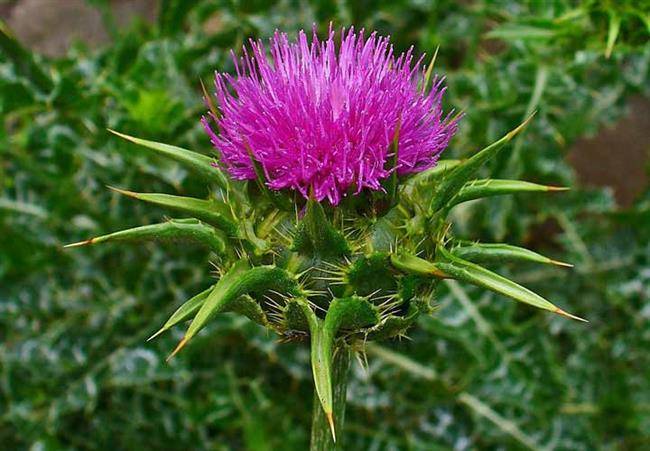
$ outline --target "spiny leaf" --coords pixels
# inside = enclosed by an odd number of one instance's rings
[[[272,290],[288,295],[297,293],[298,289],[295,277],[284,270],[274,266],[262,266],[251,268],[245,260],[240,260],[219,280],[207,298],[190,324],[184,337],[170,356],[171,357],[180,351],[206,324],[214,314],[229,310],[232,306],[231,304],[241,296],[254,293],[260,294]]]
[[[212,113],[212,117],[216,120],[219,116],[219,113],[217,109],[214,105],[212,100],[212,96],[208,93],[202,79],[199,78],[200,83],[205,102],[207,103],[209,111]]]
[[[150,240],[168,240],[172,241],[181,240],[192,240],[206,245],[218,253],[223,253],[226,248],[226,243],[224,239],[217,230],[195,219],[179,220],[172,219],[167,222],[132,228],[93,238],[83,241],[66,245],[65,247],[73,247],[106,242],[136,242]]]
[[[161,329],[151,336],[147,341],[151,340],[178,324],[191,318],[202,306],[215,286],[213,286],[193,297],[178,308]],[[247,317],[256,323],[264,326],[268,324],[267,318],[260,305],[248,295],[243,295],[236,299],[231,303],[222,311],[231,311]]]
[[[312,340],[312,354],[316,359],[312,358],[312,366],[317,393],[329,422],[333,440],[336,441],[335,426],[335,419],[333,415],[332,382],[332,366],[334,342],[340,328],[360,328],[369,327],[377,324],[379,320],[379,315],[376,307],[372,306],[368,301],[360,297],[354,296],[341,299],[335,299],[331,302],[322,325],[321,333],[316,341]]]
[[[154,193],[138,193],[111,187],[109,188],[121,194],[178,211],[186,213],[194,217],[204,221],[224,231],[230,236],[237,236],[237,227],[233,219],[229,206],[223,202],[215,200],[208,200],[164,194]]]
[[[451,252],[453,255],[471,262],[490,262],[513,261],[527,261],[567,267],[572,267],[573,265],[551,259],[528,249],[512,245],[497,243],[470,243],[453,248]]]
[[[179,352],[207,321],[212,314],[223,311],[227,303],[235,299],[239,294],[233,291],[233,285],[236,286],[236,280],[249,269],[249,263],[245,260],[240,260],[233,265],[228,272],[221,277],[217,283],[200,303],[197,300],[198,308],[198,312],[190,325],[194,331],[191,336],[188,330],[183,338],[168,358],[169,359]],[[198,317],[201,324],[196,323]],[[206,312],[206,305],[209,306]]]
[[[439,46],[437,46],[433,56],[432,57],[431,61],[427,68],[424,79],[422,87],[422,92],[425,93],[431,80],[433,72],[433,70],[439,49]]]
[[[310,345],[311,363],[316,393],[330,425],[333,440],[336,441],[335,426],[335,420],[333,416],[332,373],[332,351],[333,341],[330,336],[327,336],[324,330],[323,321],[318,318],[306,300],[302,298],[296,298],[295,301],[300,307],[309,326],[311,341]]]
[[[430,213],[434,214],[443,208],[447,206],[449,202],[472,176],[477,172],[480,167],[492,158],[508,143],[520,132],[525,128],[534,115],[529,116],[523,123],[505,135],[497,141],[491,144],[457,166],[447,173],[445,178],[439,183],[437,187],[429,208]]]
[[[435,166],[412,176],[404,182],[403,186],[406,188],[411,188],[418,185],[426,185],[436,181],[444,174],[462,163],[462,160],[448,159],[443,160],[439,160]]]
[[[335,428],[335,419],[333,415],[332,378],[332,365],[334,342],[338,331],[342,328],[360,328],[373,326],[379,322],[379,316],[377,308],[371,304],[366,299],[356,296],[346,298],[336,299],[331,302],[324,320],[318,319],[312,309],[305,300],[298,300],[310,328],[311,342],[311,359],[313,376],[317,395],[330,425],[333,440],[336,441]]]
[[[181,305],[157,332],[152,335],[147,341],[151,340],[178,324],[187,320],[192,317],[193,314],[198,311],[205,301],[210,293],[214,289],[214,285],[196,295]]]
[[[324,258],[338,258],[350,253],[349,247],[345,238],[339,231],[335,229],[327,218],[323,206],[313,199],[309,199],[306,207],[306,211],[299,225],[294,240],[293,249],[298,252],[306,255]]]
[[[391,254],[390,259],[392,265],[397,269],[408,274],[412,274],[422,276],[429,277],[433,276],[439,278],[448,278],[449,276],[439,269],[435,264],[414,255],[405,253],[400,253],[398,254]]]
[[[465,183],[456,196],[451,199],[449,203],[450,207],[464,202],[480,198],[493,196],[526,192],[540,192],[565,191],[569,188],[543,185],[524,181],[514,180],[490,179],[480,179],[471,181]]]
[[[455,279],[486,288],[515,300],[577,320],[587,322],[583,319],[566,312],[532,291],[504,277],[490,271],[480,266],[455,256],[442,247],[438,247],[436,256],[444,260],[434,263],[437,268]]]
[[[171,145],[147,140],[131,136],[109,129],[110,132],[120,137],[136,144],[155,151],[157,153],[173,160],[196,172],[209,181],[213,181],[219,186],[224,189],[228,189],[229,185],[229,180],[218,168],[214,166],[214,159],[202,154]]]

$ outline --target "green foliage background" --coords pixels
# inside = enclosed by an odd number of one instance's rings
[[[566,309],[590,320],[588,326],[521,306],[495,295],[449,283],[439,291],[437,311],[412,330],[411,340],[368,346],[368,368],[354,367],[348,395],[347,449],[395,450],[468,449],[649,449],[650,437],[650,191],[643,194],[631,208],[618,208],[609,190],[581,188],[565,156],[575,142],[621,117],[631,95],[650,96],[649,9],[645,2],[505,1],[258,1],[160,0],[157,22],[115,31],[107,2],[94,0],[114,34],[114,43],[96,52],[77,45],[64,58],[45,59],[28,51],[3,31],[0,56],[0,442],[5,449],[306,449],[312,402],[308,350],[305,344],[281,344],[257,326],[235,316],[220,316],[177,358],[166,364],[164,358],[183,333],[179,330],[149,344],[145,340],[182,301],[209,284],[208,259],[199,247],[109,246],[65,252],[60,245],[115,230],[157,221],[157,209],[112,195],[105,184],[145,191],[205,194],[207,188],[171,162],[156,161],[107,133],[108,128],[209,153],[210,146],[197,121],[204,110],[198,80],[210,81],[212,70],[232,70],[229,48],[239,49],[247,37],[267,37],[276,27],[291,33],[302,27],[353,24],[390,35],[400,51],[411,45],[429,54],[440,45],[436,68],[448,78],[448,104],[467,113],[446,157],[468,156],[516,125],[534,109],[539,112],[526,133],[489,169],[497,176],[574,187],[570,194],[493,199],[456,208],[457,234],[526,245],[577,266],[572,270],[519,265],[496,268]],[[609,59],[604,55],[616,36]]]

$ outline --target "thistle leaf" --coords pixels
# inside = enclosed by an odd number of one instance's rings
[[[551,259],[528,249],[512,245],[497,243],[472,243],[452,248],[451,253],[455,256],[471,262],[491,262],[514,261],[526,261],[568,267],[572,267],[573,265]]]
[[[397,269],[405,273],[428,277],[446,278],[450,277],[436,266],[438,265],[411,254],[401,253],[399,254],[391,254],[390,259],[392,265]]]
[[[178,324],[187,320],[196,312],[198,311],[205,301],[210,293],[214,289],[214,285],[196,295],[181,305],[171,316],[159,330],[150,337],[147,341],[151,340]]]
[[[486,197],[526,192],[544,192],[565,191],[569,188],[543,185],[524,181],[514,180],[488,179],[479,179],[471,181],[465,183],[456,196],[451,199],[449,203],[449,207],[472,200]]]
[[[189,319],[202,307],[211,291],[214,289],[214,285],[187,301],[176,310],[160,330],[159,330],[146,341],[150,341],[176,325]],[[229,311],[237,313],[247,317],[256,323],[264,326],[268,324],[267,318],[260,305],[254,299],[247,295],[243,295],[233,301],[224,312]]]
[[[448,159],[443,160],[439,160],[435,166],[424,171],[415,174],[405,181],[403,185],[406,188],[410,188],[422,185],[428,185],[434,182],[437,182],[442,175],[448,172],[462,163],[462,160]]]
[[[437,256],[444,261],[438,261],[434,264],[441,271],[458,280],[467,282],[490,290],[520,302],[577,320],[587,322],[583,319],[566,312],[532,291],[504,277],[490,271],[480,266],[457,257],[442,247],[438,247]]]
[[[434,214],[446,206],[472,176],[477,172],[480,167],[492,158],[508,143],[520,132],[525,128],[535,113],[532,114],[524,122],[497,141],[486,147],[448,172],[445,178],[439,183],[437,187],[429,208],[430,213]]]
[[[422,91],[424,94],[427,90],[432,77],[433,71],[433,70],[439,49],[439,46],[437,46],[435,51],[429,64],[427,68],[422,86]]]
[[[214,105],[212,100],[212,96],[208,93],[202,79],[199,79],[202,91],[204,97],[204,101],[206,102],[209,110],[212,115],[212,118],[216,119],[220,117],[219,113],[217,109]]]
[[[223,253],[226,249],[226,243],[224,238],[214,228],[204,224],[198,220],[194,219],[180,220],[173,219],[166,222],[132,228],[93,238],[83,241],[66,245],[65,248],[74,247],[107,242],[137,242],[151,240],[163,240],[174,241],[189,240],[198,242],[207,246],[218,253]]]
[[[219,280],[204,302],[196,315],[190,324],[184,337],[170,356],[170,358],[179,352],[207,323],[214,314],[227,311],[233,308],[233,304],[240,296],[256,294],[260,295],[271,290],[288,295],[297,294],[298,287],[294,276],[282,269],[274,266],[262,266],[250,268],[246,260],[240,260]]]
[[[339,231],[335,229],[327,218],[323,206],[313,199],[309,199],[306,207],[306,211],[298,227],[293,244],[293,249],[298,252],[306,255],[321,258],[337,258],[349,254],[349,247],[345,238]]]
[[[192,198],[188,197],[154,193],[140,193],[109,187],[111,189],[121,194],[188,214],[196,218],[206,222],[224,231],[230,236],[237,236],[237,227],[234,221],[232,213],[229,206],[223,202],[215,200],[208,200]]]
[[[314,312],[305,300],[298,300],[310,328],[311,342],[311,360],[313,376],[317,395],[330,425],[332,436],[335,442],[335,419],[333,415],[332,374],[332,364],[334,348],[334,342],[338,332],[342,328],[357,328],[371,327],[379,322],[379,316],[378,309],[363,298],[356,296],[345,298],[335,299],[331,302],[324,320],[318,319]]]
[[[181,164],[187,168],[199,174],[206,179],[210,181],[214,181],[218,186],[224,189],[228,189],[229,185],[229,180],[214,164],[214,159],[205,155],[175,146],[134,137],[109,129],[110,132],[122,138],[138,145],[152,150],[159,154],[171,159]]]
[[[309,326],[311,341],[310,345],[311,363],[316,393],[330,425],[333,440],[335,441],[335,420],[333,416],[332,371],[333,337],[324,331],[324,322],[318,318],[305,299],[299,298],[295,300],[300,307]]]

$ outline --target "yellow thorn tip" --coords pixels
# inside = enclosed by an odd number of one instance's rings
[[[589,321],[580,317],[576,316],[556,307],[556,310],[553,312],[555,313],[566,317],[572,319],[579,321],[588,323]]]
[[[333,412],[325,412],[332,436],[333,441],[336,442],[335,426],[334,421]]]
[[[517,127],[506,135],[507,139],[510,140],[525,128],[535,115],[536,115],[537,111],[536,110],[531,113],[531,115],[527,118]]]
[[[122,138],[129,141],[134,142],[135,139],[131,136],[125,134],[109,128],[106,130],[113,134]]]
[[[184,337],[178,344],[171,354],[167,357],[166,361],[169,362],[177,353],[181,351],[186,344],[188,339]]]
[[[107,184],[107,188],[120,194],[135,198],[139,197],[138,196],[138,193],[118,188],[108,185]]]
[[[161,334],[167,330],[168,329],[162,328],[156,332],[146,340],[148,342],[159,336]]]
[[[65,245],[64,244],[63,248],[69,248],[78,247],[86,245],[91,244],[93,243],[95,238],[90,238],[90,239]]]
[[[550,262],[551,264],[555,265],[569,268],[573,268],[575,266],[572,264],[551,259]]]

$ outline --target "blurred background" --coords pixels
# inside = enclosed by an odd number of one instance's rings
[[[44,450],[83,449],[196,449],[301,450],[307,447],[311,413],[312,385],[306,344],[279,344],[276,338],[245,319],[221,314],[184,352],[168,364],[163,360],[182,334],[181,328],[151,343],[144,340],[190,295],[206,287],[211,278],[208,256],[200,248],[148,245],[61,249],[63,244],[161,219],[160,210],[113,195],[105,186],[205,196],[208,188],[173,163],[155,160],[107,133],[107,128],[208,153],[211,147],[198,122],[203,110],[199,79],[209,86],[213,70],[232,71],[229,49],[239,50],[248,37],[268,37],[277,27],[292,34],[301,28],[353,25],[389,34],[400,52],[411,45],[430,56],[439,45],[436,72],[447,77],[447,106],[467,112],[446,157],[466,157],[520,123],[531,111],[538,110],[533,122],[484,174],[572,187],[568,194],[515,196],[465,204],[453,211],[457,235],[520,244],[576,265],[572,270],[508,264],[495,268],[590,322],[586,325],[544,313],[487,292],[449,282],[440,289],[435,315],[421,318],[408,339],[368,346],[368,369],[353,365],[345,430],[347,450],[511,449],[650,450],[650,191],[648,187],[650,140],[650,7],[646,1],[388,0],[384,1],[214,0],[0,0],[0,431],[0,448]]]

